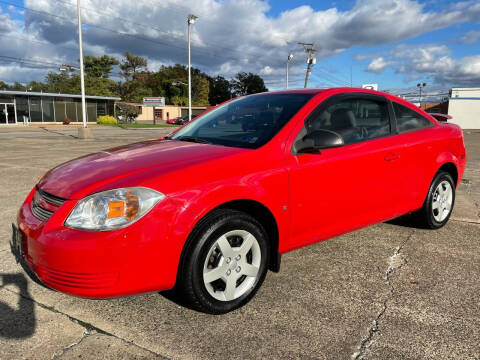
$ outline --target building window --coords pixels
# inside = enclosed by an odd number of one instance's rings
[[[66,110],[65,101],[61,98],[55,98],[54,104],[55,108],[55,121],[58,122],[63,122],[66,116]]]
[[[23,122],[23,118],[25,115],[28,119],[29,114],[28,105],[28,99],[29,98],[21,96],[23,97],[15,97],[17,116],[17,121],[19,122]]]
[[[55,120],[54,115],[54,111],[53,98],[49,97],[46,97],[42,98],[43,121],[44,122],[54,122]]]
[[[30,121],[33,122],[42,122],[42,111],[41,98],[32,96],[29,98],[30,104]]]
[[[102,116],[106,115],[106,103],[104,102],[98,102],[97,105],[97,116]]]

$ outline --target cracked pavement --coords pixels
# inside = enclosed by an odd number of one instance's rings
[[[480,131],[465,132],[468,161],[464,179],[458,189],[455,210],[449,223],[442,229],[434,231],[412,228],[407,218],[376,225],[285,254],[280,274],[269,273],[262,287],[252,302],[243,308],[223,316],[204,315],[181,307],[161,294],[154,293],[109,300],[91,300],[76,298],[43,288],[27,278],[9,251],[10,227],[19,206],[28,192],[41,175],[56,164],[87,153],[126,143],[159,137],[168,130],[143,130],[95,129],[96,140],[78,140],[72,128],[56,127],[46,131],[39,129],[0,129],[0,216],[0,359],[249,359],[480,359],[480,282]]]

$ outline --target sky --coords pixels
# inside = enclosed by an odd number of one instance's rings
[[[285,69],[287,57],[291,52],[294,56],[290,64],[290,87],[303,87],[307,55],[299,42],[315,43],[316,59],[308,87],[334,87],[377,83],[379,88],[400,92],[415,89],[418,82],[427,83],[426,92],[441,93],[452,87],[480,87],[480,1],[408,0],[347,0],[343,1],[291,0],[82,0],[84,55],[111,55],[120,59],[126,50],[147,58],[149,70],[156,71],[162,65],[187,64],[186,17],[190,12],[200,17],[192,27],[192,65],[213,76],[218,75],[230,78],[240,71],[253,72],[264,77],[268,89],[279,89],[285,87]],[[0,80],[10,83],[15,81],[26,83],[32,80],[42,81],[48,71],[57,71],[60,64],[78,64],[78,45],[75,0],[0,0]]]

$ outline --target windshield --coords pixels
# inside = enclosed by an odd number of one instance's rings
[[[296,93],[292,94],[273,94],[265,93],[236,99],[217,108],[196,119],[170,136],[169,139],[176,140],[190,141],[236,147],[251,148],[257,148],[265,144],[277,134],[280,130],[299,110],[308,100],[312,98],[313,94]]]

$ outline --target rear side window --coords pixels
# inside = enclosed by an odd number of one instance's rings
[[[416,130],[427,128],[433,126],[432,122],[427,119],[417,112],[409,108],[394,102],[392,102],[397,123],[397,129],[399,133],[403,133]]]
[[[342,136],[345,144],[350,144],[386,136],[390,134],[390,124],[386,102],[380,102],[368,99],[358,98],[349,98],[332,104],[323,111],[315,116],[308,118],[305,125],[305,129],[307,134],[321,129],[335,132]]]

